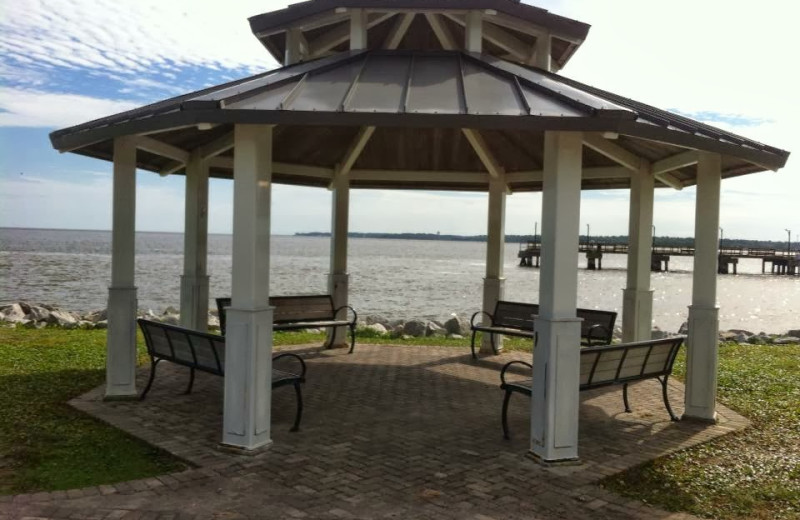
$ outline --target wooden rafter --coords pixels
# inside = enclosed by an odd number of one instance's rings
[[[397,49],[400,43],[407,32],[416,15],[412,13],[399,14],[394,25],[384,41],[382,48],[392,50]]]
[[[503,168],[492,152],[489,148],[483,137],[477,130],[471,129],[462,129],[462,131],[477,155],[490,175],[495,178],[501,178],[504,172]]]
[[[440,15],[433,13],[425,13],[425,18],[442,46],[444,50],[458,50],[459,46],[449,29],[444,23]]]

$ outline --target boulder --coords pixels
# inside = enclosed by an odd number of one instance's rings
[[[107,329],[108,325],[108,324],[107,320],[102,320],[95,323],[94,326],[97,329]]]
[[[763,334],[757,334],[759,335],[754,335],[748,338],[747,342],[751,344],[768,344],[772,342],[772,338]]]
[[[671,335],[668,331],[663,331],[657,327],[654,327],[651,333],[651,339],[655,340],[660,339],[664,339],[670,337]]]
[[[453,335],[461,335],[463,336],[471,333],[470,321],[464,317],[459,316],[455,315],[444,323],[444,328],[448,334]]]
[[[25,318],[35,322],[47,322],[50,315],[50,311],[40,306],[30,306],[29,309],[30,309]]]
[[[48,323],[57,327],[74,328],[77,324],[79,320],[71,313],[59,310],[51,310],[47,319]]]
[[[623,335],[623,332],[621,327],[617,326],[615,326],[613,333],[612,339],[621,340]]]
[[[107,309],[102,309],[100,310],[95,310],[83,316],[84,320],[94,323],[107,319]]]
[[[732,331],[720,331],[719,334],[719,341],[726,342],[738,341],[736,339],[738,335],[736,332]]]
[[[16,323],[20,322],[24,320],[27,313],[23,309],[19,303],[15,303],[4,307],[0,311],[3,316],[2,320],[7,322]]]
[[[457,334],[449,334],[445,337],[447,337],[447,339],[455,339],[457,340],[464,339],[464,336]]]
[[[209,313],[208,320],[208,326],[211,327],[219,328],[220,324],[218,316],[214,314]]]
[[[737,343],[747,343],[749,339],[751,336],[747,335],[743,333],[737,333],[734,339]]]
[[[405,323],[402,330],[402,334],[404,335],[416,337],[421,337],[426,335],[427,323],[423,321],[417,320],[412,320]]]
[[[431,321],[427,323],[425,331],[425,337],[436,336],[446,336],[446,330],[436,322]]]
[[[797,336],[782,336],[774,339],[772,343],[777,345],[800,344],[800,334]],[[800,331],[793,331],[796,332],[800,332]]]
[[[181,311],[171,306],[167,306],[164,310],[162,314],[165,315],[179,315]]]
[[[388,332],[385,326],[380,323],[374,322],[376,323],[369,324],[362,328],[365,330],[379,336],[385,336]]]
[[[688,322],[683,322],[679,328],[678,333],[678,334],[683,335],[687,335],[689,331]]]
[[[747,330],[741,329],[730,329],[728,332],[744,335],[748,337],[755,335],[753,332]]]
[[[792,329],[794,330],[789,330],[785,335],[785,336],[790,337],[796,337],[800,338],[800,329]]]
[[[391,322],[385,317],[380,315],[370,315],[365,317],[365,321],[366,325],[380,324],[385,327]]]

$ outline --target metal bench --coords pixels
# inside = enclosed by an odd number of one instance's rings
[[[580,391],[620,384],[623,384],[623,400],[626,412],[631,413],[627,391],[629,383],[652,378],[658,379],[661,384],[664,403],[671,420],[677,421],[678,417],[673,413],[668,399],[667,384],[677,353],[687,336],[676,336],[668,338],[623,344],[589,347],[580,350]],[[532,393],[532,378],[511,382],[506,380],[506,373],[512,365],[519,364],[527,367],[532,371],[532,364],[522,361],[511,361],[504,366],[501,372],[501,387],[505,392],[502,411],[502,422],[504,437],[508,440],[507,410],[511,394],[515,392],[521,393],[530,397]]]
[[[273,330],[277,331],[288,330],[296,330],[308,328],[335,328],[345,326],[349,328],[351,341],[348,353],[352,353],[354,349],[357,313],[349,304],[335,309],[331,295],[304,295],[302,296],[277,296],[269,298],[269,304],[274,307],[273,324]],[[221,332],[225,336],[226,324],[226,309],[231,306],[231,298],[216,298],[218,312]],[[353,313],[352,319],[337,319],[337,315],[342,311],[346,313],[348,309]],[[330,340],[325,346],[328,349],[331,345]]]
[[[539,315],[539,304],[533,304],[499,300],[492,314],[480,311],[473,314],[470,321],[472,333],[471,348],[473,359],[477,359],[475,348],[475,340],[477,332],[489,333],[492,349],[496,355],[497,351],[494,336],[498,334],[530,338],[534,338],[534,316]],[[581,328],[581,339],[583,344],[590,347],[594,344],[602,345],[611,344],[617,312],[577,308],[576,313],[577,317],[582,319]],[[482,314],[488,316],[492,323],[487,326],[475,323],[475,318]]]
[[[139,319],[138,323],[144,335],[148,353],[151,359],[151,368],[148,382],[139,399],[144,400],[153,383],[158,363],[163,360],[169,361],[190,368],[190,379],[185,394],[192,391],[196,370],[218,375],[224,377],[225,353],[225,337],[201,332],[147,320]],[[282,359],[293,359],[299,363],[300,371],[295,372],[273,368],[271,378],[272,388],[290,385],[294,386],[297,404],[295,420],[291,431],[297,431],[301,420],[303,407],[301,384],[305,382],[306,365],[301,357],[293,353],[282,353],[272,357],[273,363]]]

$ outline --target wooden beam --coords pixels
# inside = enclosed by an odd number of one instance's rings
[[[505,171],[496,158],[479,132],[473,129],[462,129],[462,131],[490,175],[495,178],[500,178]]]
[[[319,14],[304,18],[297,22],[295,26],[304,32],[335,24],[349,18],[349,15],[345,12],[340,13],[332,11]],[[282,27],[259,32],[255,34],[256,37],[261,38],[274,35],[286,30]]]
[[[510,54],[513,59],[524,61],[528,56],[530,52],[530,46],[521,41],[498,26],[491,23],[484,23],[482,29],[484,39],[498,46]],[[443,15],[463,27],[466,27],[466,21],[463,16],[448,13]],[[490,22],[494,19],[490,17],[484,17],[483,22]]]
[[[425,17],[444,50],[458,50],[459,47],[455,39],[450,31],[444,23],[440,15],[433,13],[425,13]]]
[[[330,168],[288,163],[273,162],[273,173],[288,175],[312,177],[329,180],[333,178],[334,169]],[[212,168],[228,169],[233,170],[233,157],[225,156],[218,156],[209,160],[209,166]]]
[[[693,149],[685,152],[660,160],[652,164],[652,173],[656,176],[689,166],[697,164],[699,160],[699,153]]]
[[[372,126],[367,126],[361,128],[342,159],[337,174],[343,176],[347,176],[358,158],[374,132],[376,127]]]
[[[232,131],[200,147],[197,150],[202,159],[209,159],[233,148],[234,144],[234,132]]]
[[[390,32],[384,41],[382,48],[392,50],[397,49],[400,43],[407,32],[416,15],[413,13],[398,14],[398,18]]]
[[[321,56],[335,47],[349,40],[351,36],[351,29],[350,24],[345,24],[329,31],[321,35],[314,40],[310,42],[310,58],[316,58]],[[366,25],[367,30],[381,23],[395,15],[397,12],[389,12],[377,16],[369,20]]]
[[[634,171],[638,171],[643,159],[631,152],[595,133],[584,133],[583,140],[584,145],[612,160],[624,167]]]
[[[471,10],[466,13],[465,39],[464,48],[469,52],[482,53],[483,33],[483,14],[477,10]]]
[[[596,167],[594,168],[584,168],[582,171],[582,179],[587,180],[601,180],[630,179],[633,172],[623,167]],[[543,170],[531,170],[529,171],[507,172],[505,176],[507,183],[528,182],[537,182],[543,180]]]
[[[136,148],[145,151],[186,164],[189,160],[190,152],[181,148],[157,140],[149,137],[141,136],[136,136]]]
[[[489,180],[489,176],[484,172],[435,171],[415,171],[393,170],[351,170],[349,177],[351,181],[380,181],[403,182],[437,182],[471,184],[488,184]]]

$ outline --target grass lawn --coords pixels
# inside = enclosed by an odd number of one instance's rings
[[[759,346],[729,344],[720,347],[719,400],[750,419],[753,425],[747,429],[648,463],[607,479],[602,485],[616,492],[671,511],[682,511],[713,519],[755,519],[772,520],[800,518],[800,346]],[[680,378],[686,370],[683,355],[675,368]]]

